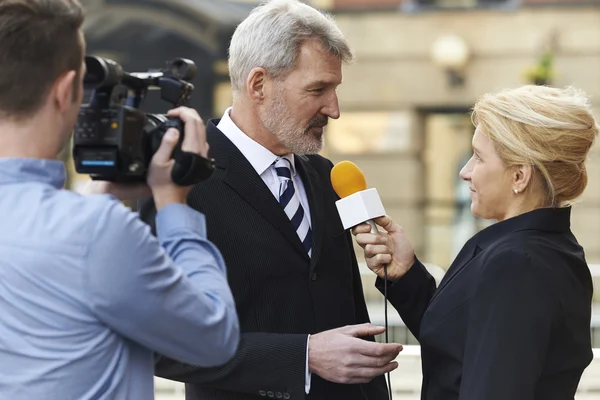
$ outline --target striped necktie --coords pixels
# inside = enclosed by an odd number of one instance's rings
[[[277,173],[280,182],[279,201],[300,239],[309,257],[311,256],[312,248],[312,233],[309,221],[300,201],[300,197],[296,192],[292,178],[291,167],[290,161],[286,158],[278,158],[273,164]]]

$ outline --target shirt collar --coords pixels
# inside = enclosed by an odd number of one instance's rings
[[[225,111],[223,116],[217,125],[217,127],[238,149],[249,162],[260,176],[270,167],[274,164],[279,157],[252,139],[239,128],[233,121],[230,116],[231,107]],[[296,170],[294,162],[294,154],[287,154],[282,158],[286,158],[290,161],[292,168],[292,176],[296,175]]]
[[[0,158],[0,184],[21,183],[35,182],[48,184],[58,189],[63,188],[66,180],[66,175],[64,163],[56,160],[25,158]]]

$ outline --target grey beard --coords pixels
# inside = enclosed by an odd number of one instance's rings
[[[311,127],[327,125],[327,116],[316,116],[305,128],[296,128],[291,117],[291,113],[282,100],[279,98],[271,102],[270,111],[261,118],[263,124],[272,134],[276,135],[281,143],[295,154],[301,155],[310,154],[315,154],[321,151],[323,146],[323,138],[316,138],[309,133]]]

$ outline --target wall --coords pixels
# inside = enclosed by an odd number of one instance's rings
[[[356,63],[344,69],[344,83],[339,90],[342,119],[332,122],[326,154],[334,160],[350,159],[358,163],[365,172],[370,186],[379,188],[389,213],[405,226],[419,250],[431,254],[426,245],[427,227],[423,225],[425,217],[424,205],[427,201],[425,187],[444,183],[425,182],[426,173],[423,155],[426,149],[424,115],[433,110],[453,108],[467,110],[483,92],[525,84],[525,70],[537,62],[545,47],[553,43],[556,61],[556,77],[552,84],[557,86],[576,85],[596,99],[600,99],[600,8],[591,6],[566,7],[522,8],[515,11],[482,10],[431,12],[405,14],[394,11],[385,12],[337,13],[336,20],[355,50],[357,57]],[[600,147],[597,143],[590,157],[588,190],[573,211],[573,230],[586,250],[588,260],[595,263],[600,262],[600,177]],[[434,64],[430,56],[430,48],[437,37],[444,34],[457,34],[465,40],[471,53],[465,72],[465,84],[461,87],[451,87],[443,70]],[[349,140],[363,145],[362,150],[347,144]],[[595,114],[600,116],[600,100],[595,103]],[[356,142],[358,136],[363,142]]]

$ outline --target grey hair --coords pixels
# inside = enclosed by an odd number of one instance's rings
[[[318,39],[326,50],[346,63],[353,61],[354,56],[346,39],[336,24],[332,16],[321,12],[297,0],[271,0],[263,3],[251,11],[249,15],[236,29],[233,35],[229,49],[229,71],[234,95],[245,87],[247,77],[253,68],[261,67],[265,69],[269,75],[275,79],[280,79],[286,76],[296,66],[299,50],[304,42],[314,38]]]

